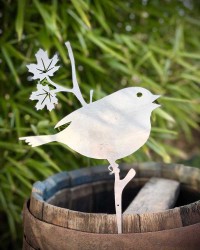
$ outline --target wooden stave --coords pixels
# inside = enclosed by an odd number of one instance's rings
[[[98,250],[105,249],[113,249],[117,250],[128,249],[142,250],[146,249],[151,250],[161,250],[177,249],[186,250],[190,249],[195,250],[199,250],[200,240],[200,223],[195,224],[188,226],[179,228],[175,228],[167,230],[144,233],[133,233],[117,235],[119,234],[101,234],[84,232],[73,230],[48,223],[47,223],[36,218],[31,214],[28,208],[28,203],[25,203],[24,208],[24,229],[25,233],[23,250],[41,249],[62,250],[68,249],[87,250],[94,249]]]
[[[33,187],[30,204],[30,211],[35,217],[46,222],[74,230],[93,233],[109,233],[113,234],[117,233],[116,218],[114,214],[105,214],[85,213],[64,208],[60,208],[47,203],[44,198],[46,198],[49,191],[48,188],[52,188],[54,192],[59,188],[54,186],[59,184],[61,180],[63,184],[62,188],[71,186],[76,187],[85,181],[84,176],[86,177],[86,182],[90,183],[92,188],[93,179],[94,181],[101,180],[105,178],[109,181],[113,181],[112,176],[108,176],[108,171],[106,167],[101,166],[88,169],[81,169],[69,172],[65,172],[66,184],[60,172],[59,174],[59,178],[55,175],[42,182],[36,182]],[[188,205],[171,209],[157,213],[148,213],[139,215],[135,214],[131,215],[123,215],[123,233],[141,233],[166,230],[174,228],[179,228],[200,222],[200,201],[197,201]],[[178,164],[145,163],[145,164],[130,165],[124,164],[120,167],[123,176],[132,167],[137,171],[137,178],[152,177],[152,176],[168,178],[171,173],[173,179],[178,179],[183,184],[188,186],[190,181],[193,188],[198,190],[200,181],[200,170]],[[184,175],[184,169],[187,174],[191,172],[191,175]],[[46,193],[45,186],[48,192]]]

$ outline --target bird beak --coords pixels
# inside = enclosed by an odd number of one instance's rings
[[[155,108],[157,108],[161,106],[160,103],[159,105],[157,101],[156,100],[161,96],[159,95],[153,95],[152,100],[152,102]]]

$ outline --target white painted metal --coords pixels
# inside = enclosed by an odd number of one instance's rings
[[[81,103],[83,107],[73,112],[58,122],[55,128],[59,127],[69,122],[69,126],[60,132],[53,135],[48,135],[24,137],[18,139],[24,140],[33,147],[55,141],[65,144],[75,151],[87,157],[99,159],[107,159],[110,164],[109,169],[115,176],[115,204],[117,219],[118,233],[122,233],[122,211],[121,202],[122,192],[127,183],[135,176],[135,170],[131,169],[124,179],[120,180],[119,169],[116,161],[133,153],[141,147],[147,140],[149,136],[151,128],[150,117],[153,110],[160,105],[153,103],[159,96],[153,94],[145,88],[137,87],[131,87],[120,90],[97,101],[92,102],[92,97],[93,91],[90,92],[90,102],[88,105],[82,97],[76,77],[74,58],[70,44],[67,41],[66,46],[67,46],[72,66],[72,71],[73,89],[67,89],[53,82],[50,78],[51,75],[46,72],[44,78],[56,89],[52,90],[46,89],[54,98],[54,104],[51,98],[45,97],[47,108],[52,109],[57,101],[54,93],[61,91],[73,93]],[[32,99],[37,99],[39,104],[35,105],[40,109],[44,107],[44,101],[39,100],[41,89],[40,83],[37,92],[32,93]],[[46,66],[51,62],[45,53],[44,59],[37,57],[39,67]],[[43,79],[38,72],[36,67],[28,67],[29,71],[33,73],[35,78]],[[54,66],[56,61],[54,55]],[[52,69],[51,73],[56,71]]]

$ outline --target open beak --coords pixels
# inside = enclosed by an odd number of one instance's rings
[[[161,96],[159,95],[153,95],[152,100],[152,102],[155,108],[157,108],[161,106],[158,102],[157,99]]]

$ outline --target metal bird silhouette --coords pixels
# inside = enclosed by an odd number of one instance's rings
[[[116,161],[133,153],[139,149],[147,140],[149,138],[151,127],[150,117],[153,110],[160,106],[154,102],[160,95],[154,95],[146,89],[141,87],[128,87],[130,88],[125,88],[96,101],[88,104],[84,103],[84,106],[68,115],[56,124],[55,128],[68,124],[66,128],[56,134],[50,135],[32,136],[18,138],[23,140],[33,147],[55,141],[66,144],[68,147],[81,154],[88,157],[98,159],[107,159],[110,165],[109,169],[115,176],[115,204],[117,219],[118,233],[122,233],[122,209],[121,202],[122,192],[127,183],[135,176],[135,170],[131,168],[124,179],[120,179],[119,174],[120,170]]]

